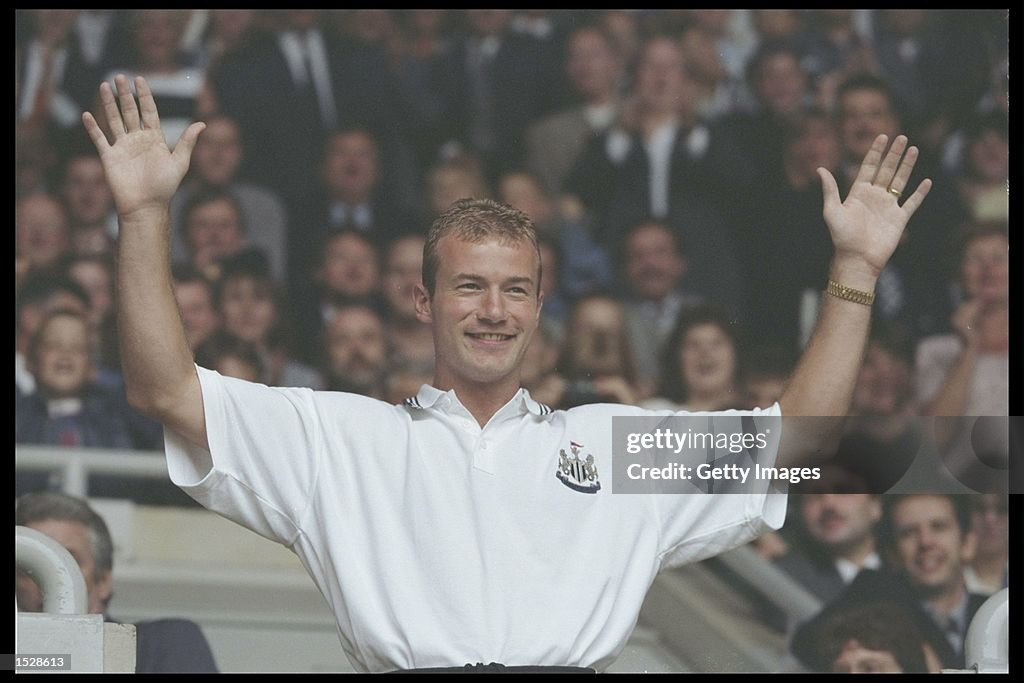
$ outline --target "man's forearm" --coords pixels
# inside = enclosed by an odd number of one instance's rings
[[[168,213],[165,208],[121,219],[118,250],[118,325],[122,363],[128,397],[133,406],[160,420],[168,404],[176,403],[184,398],[196,376],[191,353],[173,292],[170,271]]]
[[[780,454],[780,466],[804,465],[823,456],[839,439],[842,422],[839,418],[847,414],[866,346],[872,307],[823,293],[817,324],[780,402],[784,418],[819,416],[832,419],[787,421],[784,430],[785,435]],[[834,260],[828,278],[838,283],[860,291],[873,292],[877,276],[866,268]]]

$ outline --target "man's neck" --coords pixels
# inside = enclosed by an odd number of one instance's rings
[[[448,381],[435,375],[433,386],[443,391],[454,390],[460,401],[481,427],[485,426],[498,410],[511,400],[520,389],[520,384],[518,375],[513,379],[504,380],[498,384],[492,383],[479,384],[471,382],[461,382]]]
[[[930,596],[925,597],[921,600],[930,607],[935,612],[941,615],[948,616],[959,606],[966,594],[966,589],[963,581],[957,581],[954,586]]]
[[[845,560],[863,569],[865,560],[875,552],[874,540],[870,536],[859,542],[843,548],[837,553],[837,557]]]

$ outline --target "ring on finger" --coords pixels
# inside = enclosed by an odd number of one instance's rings
[[[888,192],[898,199],[902,196],[902,191],[898,190],[895,188],[891,186],[887,188],[887,192]]]

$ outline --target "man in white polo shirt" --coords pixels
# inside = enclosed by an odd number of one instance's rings
[[[436,221],[425,246],[423,285],[416,292],[417,316],[432,324],[437,366],[433,383],[398,407],[351,394],[270,388],[224,377],[194,365],[170,288],[167,205],[186,169],[201,123],[189,128],[171,154],[160,132],[155,104],[144,79],[136,78],[137,106],[124,76],[116,78],[117,94],[105,83],[99,93],[114,142],[109,143],[89,113],[82,118],[99,151],[120,213],[119,321],[126,386],[133,406],[165,423],[171,479],[202,504],[295,551],[334,610],[342,646],[357,669],[379,671],[497,662],[508,665],[606,667],[619,653],[635,624],[645,593],[660,568],[713,556],[783,523],[785,495],[610,495],[612,416],[668,415],[625,406],[596,405],[557,412],[532,400],[519,385],[519,366],[542,309],[539,252],[530,219],[512,208],[482,199],[459,202]],[[841,204],[834,180],[823,171],[827,218],[837,250],[818,328],[780,404],[788,415],[842,415],[847,409],[869,322],[871,289],[909,217],[928,191],[928,180],[901,207],[896,203],[917,155],[901,136],[883,158],[887,140],[879,137],[848,200]],[[760,414],[779,416],[779,404]]]

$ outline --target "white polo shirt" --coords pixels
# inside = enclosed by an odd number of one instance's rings
[[[354,394],[268,387],[229,378],[199,367],[213,470],[197,472],[188,453],[197,447],[167,430],[166,449],[171,480],[204,506],[294,550],[333,609],[344,651],[357,669],[367,671],[498,662],[508,665],[575,665],[602,669],[612,662],[628,640],[649,587],[660,568],[713,556],[783,524],[786,495],[611,495],[612,416],[660,414],[629,406],[600,404],[559,412],[537,403],[522,389],[481,428],[455,395],[424,385],[418,395],[399,407]],[[572,488],[557,477],[561,449],[568,453],[573,446],[591,455],[605,486],[595,493]],[[749,414],[779,415],[778,406]]]

